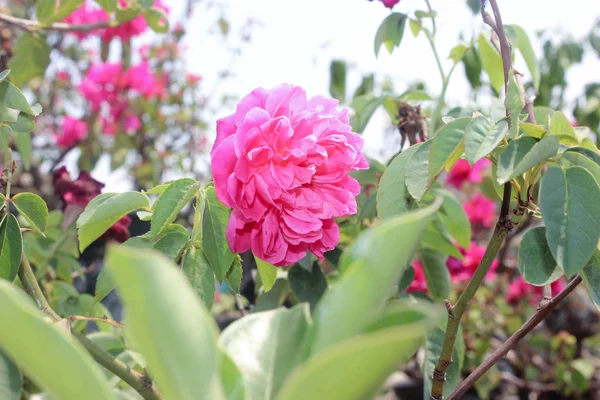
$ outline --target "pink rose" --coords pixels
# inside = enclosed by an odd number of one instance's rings
[[[54,134],[54,138],[57,145],[62,149],[67,149],[73,147],[87,137],[88,131],[87,122],[67,116],[63,117],[63,128],[61,133]]]
[[[347,109],[337,109],[338,101],[321,97],[308,99],[303,88],[287,85],[282,85],[270,90],[260,88],[253,91],[239,102],[235,113],[217,121],[217,137],[211,152],[214,183],[218,198],[227,206],[233,209],[227,229],[227,240],[233,252],[243,252],[250,249],[260,258],[277,266],[291,265],[304,257],[307,251],[312,251],[321,261],[325,252],[333,249],[339,240],[339,229],[334,218],[355,214],[357,210],[355,197],[360,191],[360,184],[349,175],[349,171],[368,168],[368,164],[361,151],[364,144],[362,138],[351,130]]]
[[[456,188],[456,189],[460,189],[465,182],[474,183],[481,183],[483,178],[482,175],[483,171],[487,166],[491,165],[491,161],[487,159],[482,159],[477,162],[471,167],[468,161],[460,159],[454,165],[449,172],[445,183]]]
[[[490,228],[494,225],[496,218],[495,212],[496,204],[494,201],[489,199],[481,194],[476,194],[468,201],[463,204],[463,208],[471,224],[475,225],[479,225],[485,228]]]

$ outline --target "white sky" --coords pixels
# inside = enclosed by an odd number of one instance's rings
[[[259,21],[261,25],[254,28],[251,43],[243,45],[243,51],[231,70],[235,75],[218,88],[221,93],[243,95],[260,86],[271,87],[284,82],[302,86],[311,95],[327,95],[329,83],[329,62],[335,58],[347,60],[353,68],[348,78],[348,92],[352,92],[359,83],[361,74],[374,72],[379,81],[386,76],[392,77],[397,93],[402,92],[406,85],[417,80],[424,80],[431,94],[438,95],[442,84],[428,43],[422,34],[415,39],[407,26],[401,46],[390,56],[383,47],[378,59],[374,56],[373,45],[374,36],[379,24],[390,12],[379,1],[355,0],[203,0],[197,7],[187,27],[186,38],[188,71],[204,76],[203,87],[210,92],[219,71],[229,64],[232,55],[225,49],[227,45],[237,45],[238,30],[248,18]],[[600,14],[600,3],[594,0],[571,0],[567,3],[557,0],[499,0],[504,24],[519,24],[526,30],[539,57],[542,46],[534,32],[549,28],[581,39],[587,34]],[[437,11],[437,46],[441,57],[446,58],[451,48],[458,43],[461,32],[468,41],[474,33],[488,28],[483,25],[479,16],[473,16],[465,0],[431,0],[432,7]],[[584,84],[600,79],[600,60],[589,51],[583,64],[571,68],[568,77],[569,86],[566,95],[569,100],[581,93]],[[448,90],[447,100],[457,104],[466,102],[468,89],[462,66],[458,66]],[[381,112],[369,126],[365,134],[368,152],[372,152],[382,145],[381,136],[388,122]],[[425,0],[402,0],[393,10],[408,13],[425,8]],[[232,31],[228,43],[215,34],[216,22],[221,15],[229,21]],[[185,0],[166,1],[172,8],[172,16],[181,15]],[[107,191],[121,189],[122,177],[112,175],[107,184]],[[517,69],[522,72],[528,71],[522,60],[517,58]],[[223,109],[218,117],[226,115],[234,110]],[[446,71],[451,67],[451,60],[445,60]]]

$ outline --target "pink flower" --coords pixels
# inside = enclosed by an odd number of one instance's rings
[[[486,248],[487,247],[479,246],[475,242],[471,242],[469,249],[459,248],[459,249],[464,258],[463,260],[450,256],[446,263],[450,273],[452,281],[462,281],[471,279],[480,263],[483,258]],[[486,276],[486,279],[493,279],[495,276],[495,271],[499,264],[498,260],[494,260]]]
[[[141,127],[141,122],[139,118],[135,114],[129,113],[125,118],[125,120],[123,126],[124,129],[127,134],[131,134],[137,132]]]
[[[487,159],[482,159],[477,162],[471,167],[467,160],[459,159],[454,165],[449,172],[445,183],[456,188],[456,189],[460,189],[465,182],[476,183],[481,183],[483,170],[488,166],[491,165],[491,161]]]
[[[104,184],[96,180],[86,171],[81,171],[77,179],[73,181],[67,169],[64,166],[54,171],[52,175],[55,193],[63,201],[63,212],[68,204],[76,204],[83,208],[95,197],[100,194]]]
[[[108,21],[109,17],[105,11],[99,8],[95,8],[90,6],[89,2],[84,2],[83,4],[64,19],[64,22],[75,25],[91,24],[101,22]],[[82,31],[71,31],[69,32],[81,40],[93,34],[98,31],[80,32]]]
[[[542,300],[543,292],[543,288],[540,286],[534,286],[525,282],[522,276],[519,276],[518,279],[513,280],[509,285],[506,295],[506,301],[510,303],[518,303],[522,298],[527,298],[532,305]],[[564,281],[562,278],[555,281],[551,284],[552,297],[556,295],[564,288]]]
[[[211,152],[213,177],[217,196],[225,205],[233,209],[227,229],[227,240],[233,252],[243,252],[250,249],[260,258],[277,266],[291,265],[303,258],[308,249],[323,261],[323,253],[333,249],[339,240],[339,229],[334,218],[355,214],[357,210],[355,197],[360,191],[360,184],[349,175],[349,171],[368,168],[368,164],[361,151],[364,144],[362,138],[351,130],[347,109],[337,109],[338,101],[321,97],[308,98],[302,88],[289,85],[282,85],[270,90],[257,88],[240,101],[234,114],[217,121],[217,137]]]
[[[410,285],[406,290],[406,293],[419,292],[428,293],[428,290],[426,281],[422,266],[422,264],[420,260],[417,259],[412,262],[412,266],[414,271],[414,278]]]
[[[489,228],[493,226],[496,218],[495,213],[496,203],[481,194],[475,194],[471,199],[463,204],[463,208],[471,224],[475,225],[479,225],[485,228]]]
[[[58,71],[56,74],[56,80],[60,82],[68,82],[70,78],[70,76],[68,72],[64,71]]]
[[[56,133],[54,136],[57,145],[62,149],[66,149],[70,148],[74,146],[80,142],[87,136],[88,132],[87,122],[80,120],[67,116],[63,117],[63,118],[63,129],[61,133]]]
[[[144,97],[149,98],[160,92],[160,88],[147,62],[143,62],[130,68],[124,74],[123,80],[127,83],[129,89],[136,91]]]
[[[382,2],[385,6],[386,7],[391,9],[392,8],[398,3],[401,1],[399,0],[381,0]]]
[[[92,65],[87,72],[84,78],[79,85],[78,88],[82,94],[91,104],[93,111],[99,111],[102,103],[114,104],[122,91],[126,89],[128,83],[121,76],[122,67],[120,63],[98,63]]]
[[[101,236],[97,240],[107,239],[111,239],[116,241],[122,243],[129,239],[130,236],[129,227],[132,221],[131,217],[126,215],[119,220],[107,231]]]
[[[194,84],[195,84],[201,81],[202,79],[203,78],[199,75],[188,73],[186,75],[186,79],[189,83]]]

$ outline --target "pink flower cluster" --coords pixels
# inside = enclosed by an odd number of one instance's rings
[[[130,95],[137,95],[149,98],[163,94],[165,89],[161,81],[155,78],[145,61],[123,72],[121,63],[100,63],[92,65],[78,87],[85,99],[89,101],[93,111],[100,113],[102,127],[105,134],[112,135],[116,134],[120,127],[128,134],[134,133],[140,129],[141,123],[137,115],[130,110]]]
[[[535,304],[542,300],[543,293],[543,288],[540,286],[534,286],[525,282],[522,276],[519,276],[518,279],[513,280],[509,285],[506,297],[507,302],[515,304],[524,298],[528,299],[530,304],[534,305]],[[552,296],[554,296],[562,290],[564,286],[564,282],[562,278],[551,283],[551,288]]]
[[[83,39],[88,36],[93,35],[99,35],[103,42],[110,42],[113,38],[117,37],[124,41],[129,40],[134,37],[141,34],[147,30],[147,24],[143,15],[139,15],[134,18],[117,26],[113,27],[102,28],[94,31],[86,32],[73,32],[79,39]],[[71,24],[89,24],[109,21],[110,17],[105,11],[99,8],[93,7],[90,3],[86,1],[81,6],[68,16],[66,17],[64,21]],[[154,4],[155,8],[168,12],[168,8],[159,1]],[[119,0],[119,7],[126,8],[129,3],[125,0]]]
[[[289,85],[282,85],[270,90],[260,88],[253,91],[239,102],[235,113],[217,121],[217,137],[211,152],[214,183],[218,198],[227,206],[233,209],[227,228],[227,239],[232,252],[243,252],[251,249],[256,256],[276,266],[287,266],[301,260],[309,250],[323,261],[323,254],[336,246],[340,233],[334,218],[355,214],[357,210],[355,197],[360,191],[360,184],[349,175],[349,171],[369,168],[362,151],[363,139],[351,130],[347,109],[337,109],[338,101],[321,97],[308,98],[302,88]]]
[[[483,179],[483,171],[492,164],[490,160],[484,158],[475,163],[472,167],[467,160],[459,159],[453,166],[449,172],[445,183],[459,190],[465,183],[481,183]]]
[[[463,208],[471,224],[477,227],[489,228],[493,227],[496,220],[496,216],[495,212],[496,208],[496,203],[479,193],[474,195],[471,199],[463,203]]]
[[[452,282],[460,282],[468,280],[472,277],[483,258],[486,248],[478,245],[472,241],[468,249],[460,248],[459,249],[464,258],[463,260],[450,256],[447,260],[446,265],[449,271]],[[413,281],[407,290],[407,293],[416,292],[422,292],[427,293],[427,286],[421,260],[415,259],[412,264],[415,274]],[[495,271],[499,263],[495,259],[485,279],[493,279],[495,276]]]
[[[87,137],[88,131],[87,123],[84,121],[66,115],[63,119],[63,128],[61,133],[56,133],[54,136],[56,143],[61,149],[69,149],[77,144]]]

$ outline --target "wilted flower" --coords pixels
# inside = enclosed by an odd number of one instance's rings
[[[351,130],[347,109],[337,109],[338,101],[321,97],[307,98],[304,89],[288,85],[282,85],[270,90],[260,88],[253,91],[240,101],[234,114],[217,121],[217,137],[211,153],[213,178],[217,195],[224,204],[233,209],[227,229],[227,240],[233,252],[243,252],[250,249],[260,258],[278,266],[290,265],[302,259],[309,250],[322,260],[323,253],[334,248],[339,240],[339,229],[334,218],[351,215],[357,212],[355,197],[360,191],[360,184],[349,175],[349,171],[368,168],[368,163],[362,153],[363,139]]]
[[[79,205],[84,208],[95,197],[100,194],[104,184],[96,180],[86,171],[81,171],[77,179],[73,181],[67,169],[63,166],[53,172],[53,182],[56,196],[59,196],[63,204],[63,210],[70,204],[74,204]]]
[[[483,171],[487,166],[491,165],[491,161],[487,159],[482,159],[477,162],[471,167],[467,160],[459,159],[453,166],[449,172],[445,183],[458,189],[460,189],[465,182],[473,183],[481,183],[483,178]]]
[[[60,148],[65,149],[71,148],[83,140],[88,134],[87,122],[67,116],[63,117],[63,118],[63,125],[62,132],[54,134],[54,136],[56,143]]]
[[[471,199],[463,203],[463,208],[471,224],[479,225],[485,228],[490,228],[494,225],[496,218],[495,212],[496,204],[494,201],[489,199],[480,193],[474,195]]]

